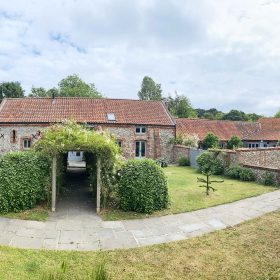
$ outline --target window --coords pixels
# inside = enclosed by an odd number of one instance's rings
[[[29,149],[31,146],[31,140],[29,139],[23,139],[23,148],[25,149]]]
[[[76,154],[77,157],[80,157],[81,156],[81,152],[79,151],[77,151]]]
[[[17,135],[16,130],[12,130],[11,137],[11,141],[12,143],[16,143],[16,141]]]
[[[115,144],[116,143],[121,149],[122,145],[122,141],[120,140],[116,140]]]
[[[142,134],[146,133],[146,127],[144,126],[137,126],[136,129],[136,133],[138,134]]]
[[[224,148],[224,143],[220,143],[220,148]]]
[[[146,141],[136,141],[135,157],[138,158],[146,157]]]
[[[116,121],[115,114],[113,113],[107,113],[107,117],[108,121],[114,121],[112,122]]]

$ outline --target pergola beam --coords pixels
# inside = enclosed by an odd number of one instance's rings
[[[96,184],[97,182],[97,187],[96,204],[96,212],[99,213],[100,211],[101,192],[101,162],[100,158],[97,158],[97,175],[96,179],[97,177]]]
[[[56,177],[57,167],[57,158],[55,157],[53,157],[52,164],[52,212],[55,212],[56,206],[56,181],[57,175]]]

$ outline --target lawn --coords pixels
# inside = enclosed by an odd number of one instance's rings
[[[8,218],[18,219],[27,220],[46,221],[49,215],[49,213],[47,209],[47,206],[43,205],[39,205],[35,207],[35,208],[24,211],[19,212],[15,213],[13,212],[5,214],[1,214],[0,212],[0,216]]]
[[[219,176],[213,176],[213,179],[224,180],[224,182],[213,186],[218,190],[215,192],[211,192],[210,196],[206,196],[203,188],[198,188],[197,177],[202,177],[202,175],[192,168],[188,167],[182,167],[175,166],[171,167],[163,168],[168,179],[169,192],[170,196],[170,208],[165,210],[154,213],[153,216],[158,216],[183,212],[192,211],[238,200],[262,194],[268,192],[272,191],[276,188],[266,186],[253,182],[245,182],[234,180]],[[101,211],[101,215],[104,220],[112,220],[127,219],[148,217],[146,215],[130,212],[125,212],[118,210]]]
[[[58,267],[62,261],[66,261],[68,265],[67,274],[65,278],[69,280],[88,279],[87,276],[100,259],[104,258],[107,270],[110,274],[112,280],[160,280],[199,279],[240,280],[275,280],[280,279],[280,211],[277,211],[234,227],[193,238],[177,242],[134,249],[99,252],[93,252],[30,250],[18,249],[0,246],[0,261],[1,265],[0,274],[0,280],[27,280],[40,279],[40,275]]]

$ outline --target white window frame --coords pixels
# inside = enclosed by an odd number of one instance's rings
[[[136,126],[135,131],[136,134],[146,134],[147,130],[146,126]],[[141,130],[139,132],[136,130]]]
[[[146,141],[142,140],[136,140],[135,143],[135,158],[145,158],[147,154],[147,145]],[[137,157],[137,155],[137,141],[139,144],[139,152]],[[144,151],[145,151],[144,155],[142,155],[142,150],[144,146]],[[142,145],[143,143],[144,145],[143,147]]]
[[[31,148],[31,139],[29,138],[24,138],[22,139],[23,143],[23,149],[26,149],[24,150],[29,149]],[[26,143],[29,143],[27,146]]]

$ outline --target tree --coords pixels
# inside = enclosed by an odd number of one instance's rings
[[[219,146],[220,141],[218,137],[219,136],[217,136],[213,133],[212,132],[208,132],[204,139],[203,138],[202,144],[202,148],[206,150],[210,148],[218,148]]]
[[[42,87],[35,88],[37,87],[32,86],[31,93],[30,92],[29,97],[48,97],[47,91]]]
[[[206,171],[208,172],[202,172],[203,175],[206,176],[206,179],[202,178],[197,178],[197,182],[206,184],[204,185],[200,185],[199,187],[205,188],[205,192],[207,196],[209,195],[209,191],[212,190],[213,192],[217,190],[218,189],[216,189],[210,185],[213,183],[221,183],[225,181],[221,180],[210,180],[210,178],[212,175],[212,174],[211,170]]]
[[[2,82],[0,85],[0,100],[1,102],[3,98],[15,98],[24,97],[24,91],[22,88],[20,83],[16,81],[14,82]]]
[[[215,108],[213,108],[206,110],[198,108],[199,109],[195,109],[196,112],[199,118],[209,119],[214,120],[219,120],[223,118],[224,114],[223,112],[219,111]]]
[[[58,83],[58,96],[73,97],[77,96],[82,97],[87,97],[102,98],[102,94],[98,91],[93,83],[88,84],[81,79],[78,75],[74,74],[70,75],[63,79]]]
[[[280,110],[275,114],[275,118],[280,118]]]
[[[223,119],[225,120],[242,121],[248,121],[249,119],[247,115],[242,111],[236,110],[231,110],[230,112],[224,115]]]
[[[169,97],[165,99],[165,101],[167,104],[169,112],[174,116],[180,118],[195,118],[198,116],[197,115],[194,109],[193,109],[189,100],[186,96],[182,95],[178,95],[176,91],[175,94],[175,98],[174,98],[170,96]]]
[[[233,149],[243,147],[243,143],[241,139],[238,136],[234,135],[233,135],[228,142],[227,147],[229,149]]]
[[[256,122],[257,121],[264,116],[253,113],[249,113],[251,114],[247,114],[248,119],[252,122]],[[280,113],[279,116],[280,118]]]
[[[162,97],[161,92],[162,94],[161,84],[156,84],[154,80],[151,77],[145,76],[143,79],[141,86],[141,90],[138,92],[138,96],[140,100],[162,100]]]
[[[40,87],[37,88],[33,86],[31,90],[31,93],[29,93],[29,97],[52,97],[53,95],[55,96],[59,96],[59,92],[57,88],[55,88],[55,87],[48,90],[44,89],[46,88]]]

